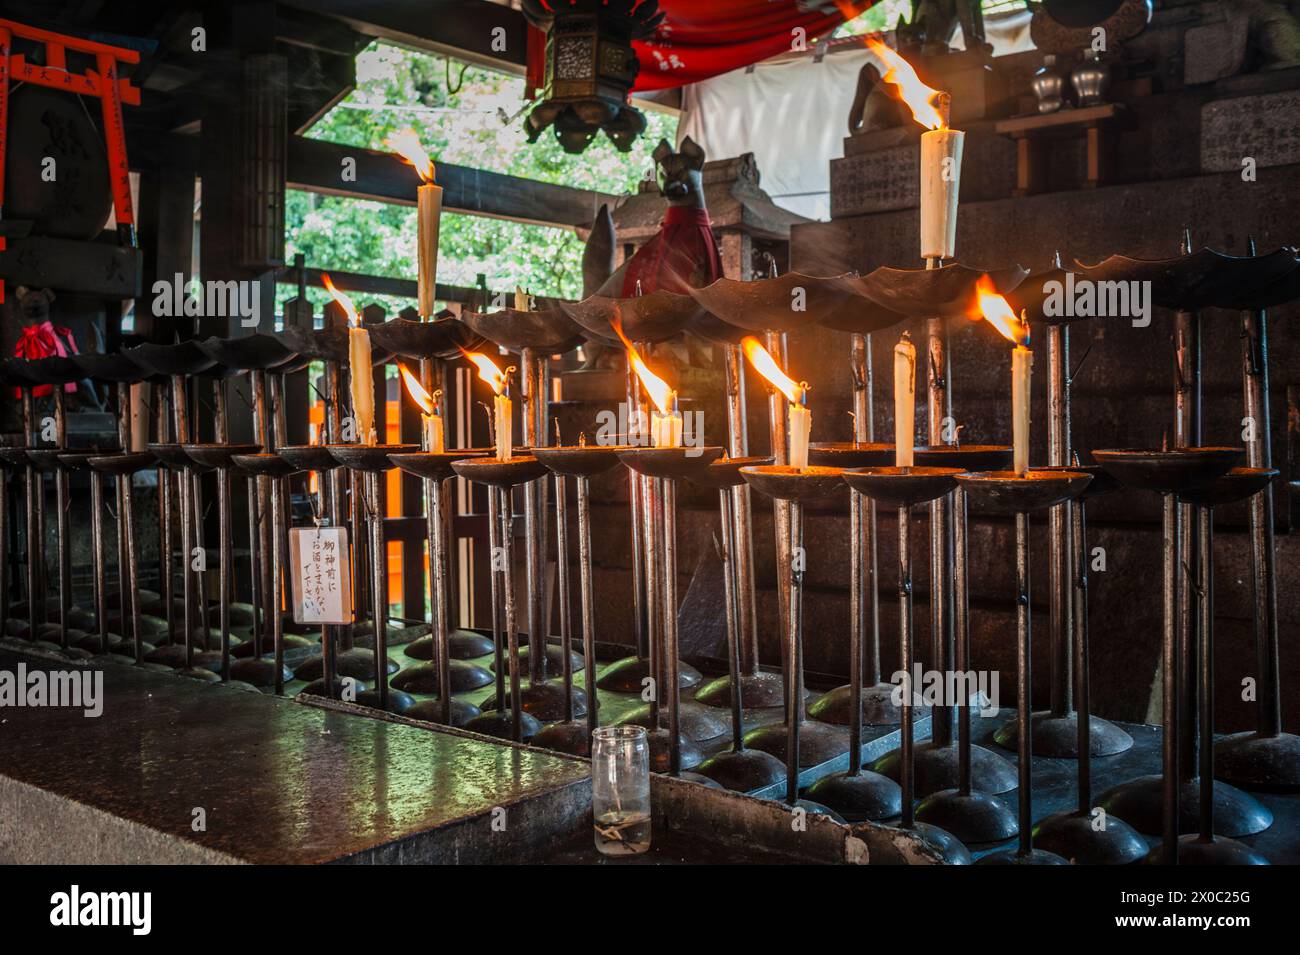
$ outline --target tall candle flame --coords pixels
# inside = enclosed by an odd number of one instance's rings
[[[627,338],[622,329],[620,321],[617,317],[611,321],[611,325],[625,347],[628,361],[661,415],[668,415],[674,410],[672,406],[673,390],[665,381],[650,370],[631,341]]]
[[[322,281],[324,286],[333,298],[343,309],[351,326],[359,327],[361,323],[359,314],[354,304],[349,296],[337,289],[328,273],[322,273]]]
[[[480,379],[489,384],[497,395],[502,394],[507,382],[507,375],[487,356],[481,353],[471,352],[461,348],[462,355],[477,367]]]
[[[746,336],[740,343],[746,357],[756,371],[774,387],[785,395],[792,404],[799,404],[803,402],[806,389],[785,374],[775,360],[757,339],[752,336]]]
[[[931,130],[947,128],[949,121],[939,106],[945,94],[928,86],[921,81],[912,65],[893,49],[875,38],[867,38],[866,43],[868,48],[883,64],[886,68],[882,74],[882,81],[897,87],[898,98],[910,108],[917,123]]]
[[[435,166],[413,129],[407,128],[385,138],[385,145],[394,151],[407,163],[413,166],[425,184],[435,184]]]
[[[1017,317],[1013,309],[1004,297],[996,292],[991,278],[987,274],[980,277],[976,286],[978,311],[969,316],[974,320],[985,319],[997,329],[1006,339],[1019,346],[1027,346],[1030,342],[1030,328],[1028,323]]]
[[[425,415],[433,415],[436,411],[436,404],[433,398],[416,377],[403,364],[399,363],[398,367],[407,391]]]

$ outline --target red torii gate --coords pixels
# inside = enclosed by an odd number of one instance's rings
[[[122,104],[140,105],[140,90],[118,75],[118,63],[139,63],[139,52],[31,27],[0,18],[0,221],[3,217],[8,114],[11,81],[26,82],[100,99],[115,214],[120,242],[134,247],[136,239],[122,108]],[[45,65],[33,65],[23,54],[11,52],[14,37],[44,45]],[[68,49],[95,57],[95,68],[78,74],[69,70],[66,59]],[[0,303],[4,302],[4,283],[0,279]],[[5,236],[0,233],[0,252],[6,247]]]

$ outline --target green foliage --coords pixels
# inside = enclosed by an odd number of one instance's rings
[[[530,145],[524,135],[523,79],[382,43],[375,43],[357,56],[357,88],[309,132],[310,137],[372,149],[386,149],[384,139],[401,129],[413,127],[436,163],[442,161],[543,181],[614,193],[632,192],[652,167],[651,152],[661,137],[675,142],[676,118],[648,111],[649,129],[628,154],[619,153],[602,135],[580,156],[566,155],[550,135]],[[580,297],[582,243],[572,231],[444,212],[439,239],[439,282],[473,287],[482,273],[491,289],[508,289],[520,284],[539,294]],[[309,266],[412,279],[417,275],[415,208],[291,191],[287,204],[287,254],[303,253]],[[380,299],[392,312],[410,302]]]

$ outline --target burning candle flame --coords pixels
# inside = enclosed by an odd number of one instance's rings
[[[508,380],[507,373],[503,372],[488,356],[480,353],[470,352],[461,348],[462,355],[477,367],[480,379],[489,384],[497,395],[502,395]]]
[[[865,40],[869,50],[887,67],[882,74],[882,81],[897,87],[899,99],[909,107],[917,123],[931,130],[948,128],[948,119],[938,106],[945,94],[926,85],[921,81],[910,63],[889,46],[873,38]]]
[[[970,314],[972,319],[978,321],[981,317],[989,322],[1007,339],[1017,346],[1027,346],[1030,342],[1030,329],[1028,323],[1017,317],[1013,309],[1004,297],[996,292],[991,278],[987,274],[980,277],[976,286],[979,312]]]
[[[394,151],[407,163],[413,166],[425,184],[435,184],[435,166],[413,129],[407,128],[386,138],[384,144]]]
[[[652,372],[643,360],[632,343],[624,334],[619,319],[615,317],[611,325],[626,349],[628,361],[661,415],[668,415],[674,411],[673,404],[674,392],[667,382]]]
[[[358,328],[361,324],[359,314],[354,304],[349,296],[337,289],[328,273],[322,273],[322,281],[324,286],[329,292],[332,297],[343,309],[347,316],[349,325]]]
[[[403,364],[399,363],[398,367],[407,391],[425,415],[432,415],[436,413],[436,403],[434,399],[415,376]]]
[[[754,336],[746,336],[740,343],[746,357],[751,364],[771,385],[784,394],[792,404],[802,404],[806,396],[806,388],[787,376],[770,354]]]

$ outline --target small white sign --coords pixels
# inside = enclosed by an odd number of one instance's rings
[[[352,606],[350,552],[347,527],[319,527],[295,528],[290,530],[290,555],[294,622],[302,624],[348,624],[352,622]]]

